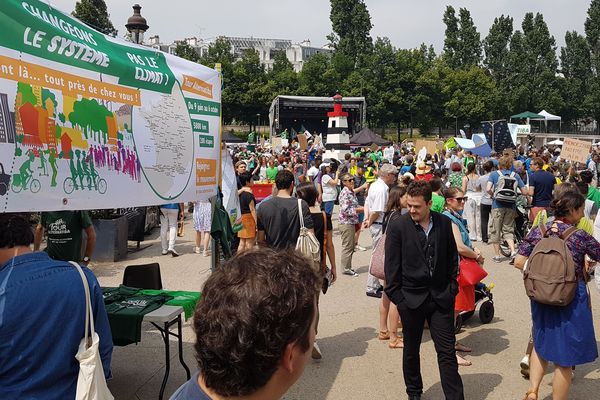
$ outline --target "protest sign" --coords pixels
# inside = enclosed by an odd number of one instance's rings
[[[308,142],[307,137],[303,134],[298,134],[298,139],[301,151],[302,150],[307,150],[308,148]]]
[[[281,152],[282,150],[282,139],[278,137],[273,137],[271,140],[271,148],[274,150],[272,151]]]
[[[591,147],[591,143],[586,141],[579,140],[566,137],[563,144],[561,154],[561,158],[567,160],[574,162],[586,163],[587,159],[589,156],[589,151]]]
[[[156,50],[147,48],[99,33],[85,24],[39,0],[5,0],[0,3],[0,24],[3,28],[0,37],[0,164],[10,179],[0,197],[0,212],[72,209],[117,208],[203,200],[216,194],[221,104],[221,84],[217,71]]]
[[[427,153],[432,155],[436,153],[437,149],[437,143],[436,141],[426,140],[416,140],[415,147],[416,152],[420,151],[424,146],[427,150]]]
[[[375,152],[379,149],[379,145],[378,145],[374,143],[370,146],[370,148],[371,152]]]

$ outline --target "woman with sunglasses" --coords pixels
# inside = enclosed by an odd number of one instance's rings
[[[358,222],[360,213],[363,212],[363,208],[359,205],[358,200],[354,192],[355,181],[352,175],[345,173],[341,178],[343,188],[339,196],[339,224],[338,228],[341,236],[342,244],[342,251],[341,262],[344,274],[356,277],[358,275],[352,267],[352,258],[355,248],[355,226]]]
[[[462,212],[467,199],[461,189],[455,187],[451,187],[445,190],[444,195],[446,200],[444,213],[452,222],[452,229],[458,252],[461,257],[474,259],[482,266],[484,259],[479,250],[473,247],[469,235],[466,222],[462,217]],[[459,290],[455,300],[455,319],[462,311],[471,311],[475,309],[475,285],[459,286]],[[457,361],[460,366],[469,366],[473,364],[457,354]],[[469,352],[472,350],[456,341],[456,351]]]

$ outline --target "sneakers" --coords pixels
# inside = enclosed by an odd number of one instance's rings
[[[320,349],[316,341],[315,341],[313,345],[312,354],[312,359],[318,360],[322,359],[322,354]]]
[[[194,249],[194,253],[199,254],[201,253],[200,247],[195,247]]]
[[[174,257],[178,257],[180,255],[176,252],[177,251],[173,249],[169,249],[168,252],[169,253]]]
[[[356,251],[366,251],[367,249],[359,245],[356,245],[354,249]]]
[[[496,256],[492,257],[492,260],[497,263],[501,263],[504,259],[504,257],[500,256]]]
[[[510,256],[511,259],[514,259],[516,256],[517,255],[517,251],[513,251]]]
[[[381,285],[379,288],[375,290],[371,289],[367,289],[366,294],[366,295],[370,297],[381,298],[382,296],[383,291],[383,287]]]
[[[163,255],[167,255],[168,253],[168,251],[166,250],[162,250],[161,254]]]
[[[520,362],[521,373],[525,379],[529,379],[529,374],[530,376],[529,369],[529,356],[527,355],[525,355]]]
[[[346,268],[348,269],[344,269],[343,274],[355,277],[356,277],[360,276],[351,268]]]
[[[530,369],[529,368],[529,356],[527,355],[525,355],[520,362],[520,365],[521,369],[526,370]]]

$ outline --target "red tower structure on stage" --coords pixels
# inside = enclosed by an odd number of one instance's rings
[[[343,111],[343,98],[340,93],[337,93],[333,98],[334,106],[334,110],[327,113],[328,117],[328,125],[327,134],[324,140],[327,149],[339,152],[349,150],[350,139],[349,135],[348,120],[349,113]]]

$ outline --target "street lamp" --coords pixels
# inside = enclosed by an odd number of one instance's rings
[[[131,39],[134,43],[139,44],[143,43],[144,34],[149,28],[146,19],[142,17],[140,12],[142,7],[138,3],[133,6],[134,13],[127,21],[126,28],[131,35]]]
[[[257,140],[260,132],[259,130],[260,122],[260,113],[257,113],[256,115],[257,117],[257,121],[256,134]]]

